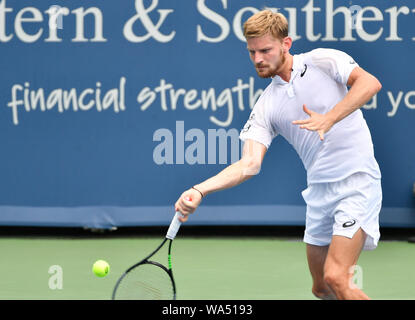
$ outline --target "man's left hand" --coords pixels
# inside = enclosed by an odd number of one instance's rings
[[[292,122],[292,124],[299,125],[301,129],[306,129],[312,131],[317,131],[320,137],[320,141],[324,140],[324,134],[330,130],[334,123],[332,119],[325,114],[320,114],[308,109],[304,103],[303,108],[304,112],[311,116],[307,119],[303,120],[297,120]]]

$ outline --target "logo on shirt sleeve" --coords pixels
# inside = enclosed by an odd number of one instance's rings
[[[256,113],[252,112],[247,122],[244,127],[243,126],[242,132],[247,132],[251,127],[252,126],[250,122],[252,122],[255,118],[255,114]]]
[[[251,125],[252,124],[247,124],[249,123],[245,124],[245,125],[242,130],[242,133],[246,132],[250,129]]]

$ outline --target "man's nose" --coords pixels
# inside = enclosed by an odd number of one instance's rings
[[[255,53],[253,59],[253,60],[255,64],[259,64],[263,62],[263,58],[261,54],[259,53]]]

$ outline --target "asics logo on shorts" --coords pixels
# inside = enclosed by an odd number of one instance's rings
[[[347,228],[352,226],[356,224],[356,220],[353,220],[345,222],[342,226],[344,227],[342,228]]]

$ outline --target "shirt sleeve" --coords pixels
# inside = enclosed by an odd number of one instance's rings
[[[354,59],[349,55],[339,50],[333,49],[319,48],[309,52],[309,58],[311,59],[311,63],[337,82],[347,85],[350,74],[354,68],[358,67],[358,65]]]
[[[264,108],[259,99],[257,103],[251,113],[249,118],[241,131],[239,136],[242,141],[249,139],[256,141],[264,145],[268,149],[271,144],[272,140],[279,134],[273,129],[265,115]]]

